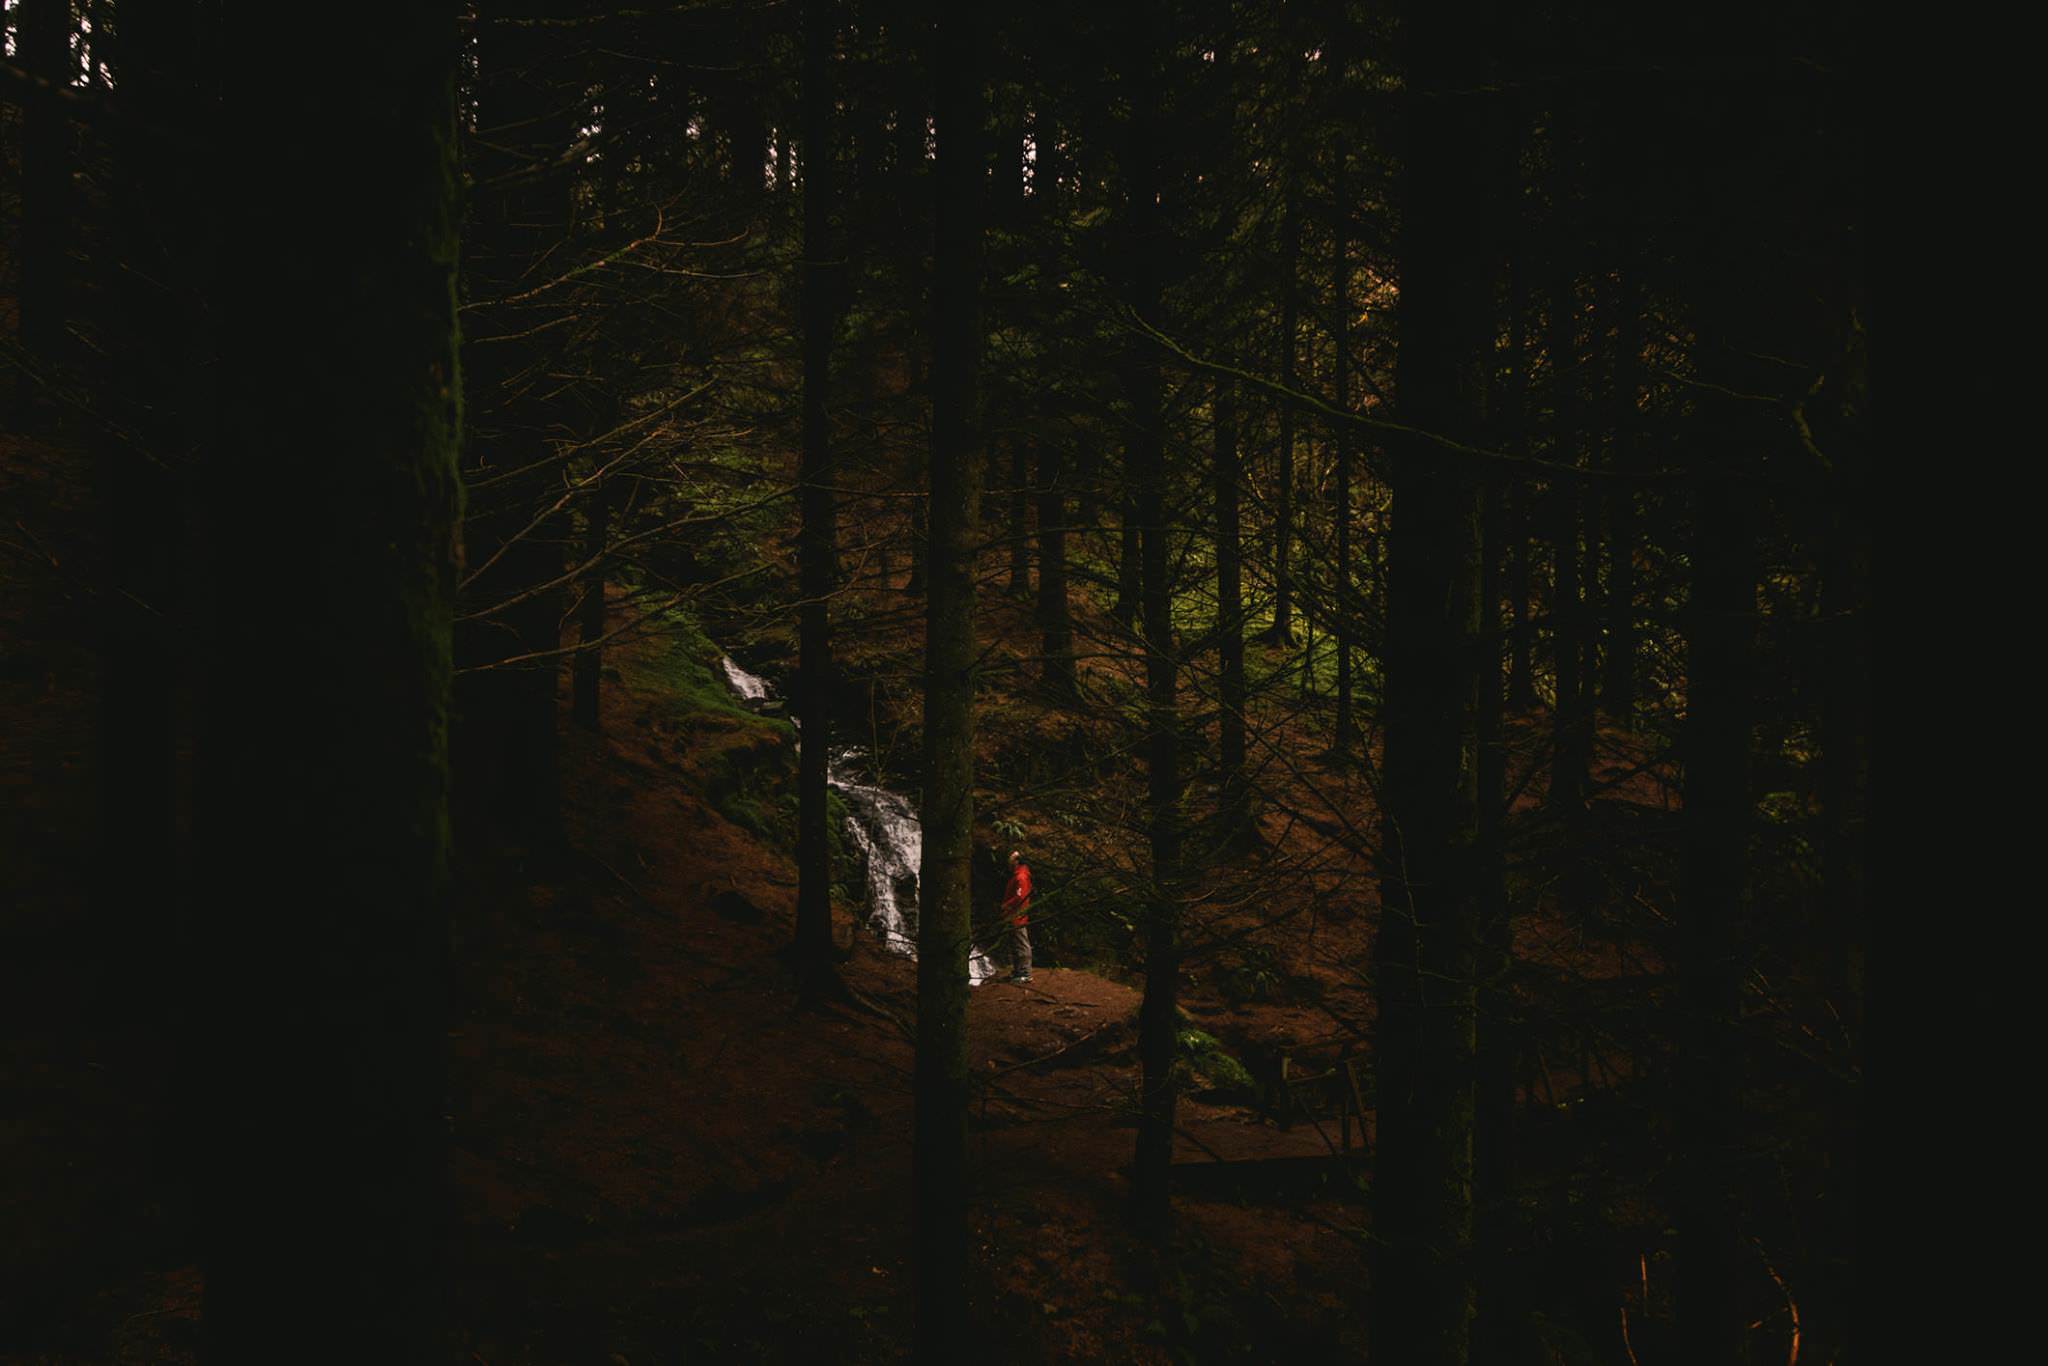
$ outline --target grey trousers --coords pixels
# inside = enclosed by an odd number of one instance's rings
[[[1032,953],[1027,924],[1014,924],[1009,927],[1011,969],[1012,976],[1028,976],[1032,969]]]

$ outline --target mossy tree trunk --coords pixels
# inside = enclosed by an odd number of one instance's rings
[[[219,86],[236,161],[220,253],[220,424],[207,483],[212,555],[196,825],[202,861],[194,917],[206,1358],[211,1362],[436,1363],[446,1359],[439,1271],[447,1196],[444,1064],[451,638],[461,494],[456,465],[462,418],[456,291],[460,199],[454,97],[461,42],[457,4],[381,0],[279,62],[270,6],[234,3],[223,13]],[[291,344],[280,345],[278,300],[290,300]]]

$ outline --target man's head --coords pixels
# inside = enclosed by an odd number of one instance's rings
[[[1022,862],[1021,852],[1013,849],[1008,856],[1009,865],[1014,868]]]

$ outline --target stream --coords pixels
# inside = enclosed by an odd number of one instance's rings
[[[888,950],[914,959],[923,832],[913,802],[901,793],[865,780],[861,767],[867,752],[857,747],[839,747],[830,752],[827,783],[839,793],[847,811],[844,833],[865,864],[869,907],[866,928]],[[738,697],[757,712],[776,698],[770,683],[722,655],[720,663],[729,686]],[[980,946],[970,944],[968,972],[970,986],[978,986],[998,971]],[[790,717],[797,728],[801,744],[801,721]]]

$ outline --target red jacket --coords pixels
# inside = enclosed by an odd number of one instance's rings
[[[1023,925],[1028,923],[1028,913],[1032,887],[1029,867],[1020,862],[1011,871],[1000,910],[1010,915],[1012,924]]]

